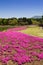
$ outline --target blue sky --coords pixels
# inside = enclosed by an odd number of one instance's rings
[[[0,0],[0,19],[2,17],[3,18],[16,17],[32,17],[38,15],[38,16],[43,15],[43,0]]]

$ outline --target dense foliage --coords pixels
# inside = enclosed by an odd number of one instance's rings
[[[43,15],[42,18],[35,18],[37,19],[32,18],[31,21],[32,19],[32,24],[38,25],[43,27]]]
[[[43,26],[43,15],[42,18],[25,18],[27,17],[19,18],[7,18],[9,19],[4,18],[0,18],[0,25],[10,25],[14,26],[23,25],[32,25],[30,24],[36,25]]]
[[[25,18],[17,18],[19,19],[15,18],[11,18],[5,19],[6,18],[2,19],[4,18],[0,18],[0,25],[25,25],[32,24],[32,23],[31,19],[27,18],[23,17]]]

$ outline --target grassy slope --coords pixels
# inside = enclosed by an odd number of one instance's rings
[[[27,29],[19,31],[30,35],[38,36],[43,38],[43,29],[39,27],[35,26],[36,27],[28,27]]]

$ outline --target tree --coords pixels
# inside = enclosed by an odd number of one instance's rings
[[[29,25],[33,24],[32,23],[32,20],[28,18],[27,20]]]
[[[31,19],[33,25],[39,25],[39,19]]]
[[[8,19],[3,19],[2,23],[4,24],[2,25],[8,25]]]
[[[18,18],[18,25],[23,25],[23,22],[22,18]]]
[[[40,26],[41,26],[43,30],[43,15],[42,18],[38,21],[40,22],[39,25]]]
[[[2,18],[0,18],[0,25],[2,25]]]
[[[9,22],[9,25],[17,25],[18,23],[17,19],[15,19],[7,21]]]

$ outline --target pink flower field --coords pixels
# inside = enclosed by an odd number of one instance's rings
[[[24,30],[28,28],[28,26],[19,26],[17,27],[6,30],[9,31],[17,31]]]
[[[20,32],[9,30],[8,30],[4,32],[0,32],[0,62],[5,63],[3,64],[7,64],[9,60],[12,60],[13,62],[17,62],[18,65],[21,65],[27,62],[31,63],[32,62],[37,60],[38,61],[43,60],[43,38],[34,37]],[[13,30],[14,30],[14,29],[13,28]]]

